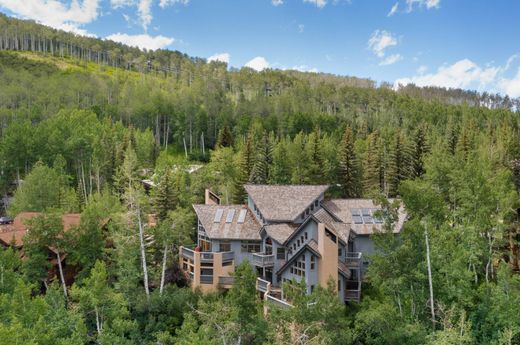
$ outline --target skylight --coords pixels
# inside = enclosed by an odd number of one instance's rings
[[[219,223],[221,220],[223,213],[224,210],[222,209],[217,209],[214,220],[215,223]]]
[[[230,209],[227,214],[226,221],[226,223],[231,223],[233,220],[235,213],[235,209]]]
[[[241,209],[239,215],[237,223],[244,223],[247,211],[246,209]]]
[[[380,209],[374,209],[364,208],[362,209],[351,209],[352,218],[352,222],[355,224],[381,224],[383,223],[382,219],[379,218],[373,215]]]

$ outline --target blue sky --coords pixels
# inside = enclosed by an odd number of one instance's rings
[[[497,92],[520,98],[520,1],[514,0],[261,0],[79,0],[73,1],[51,0],[0,0],[0,11],[22,18],[30,18],[48,25],[83,34],[89,34],[151,49],[164,48],[182,51],[193,56],[223,60],[236,67],[295,69],[364,77],[397,84],[413,82],[419,85],[434,85]]]

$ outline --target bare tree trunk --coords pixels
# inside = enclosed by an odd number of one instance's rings
[[[165,244],[164,249],[163,258],[161,275],[160,288],[160,295],[162,295],[165,281],[165,276],[166,268],[167,256],[168,246],[169,245]]]
[[[188,158],[188,154],[187,150],[186,141],[185,137],[183,137],[184,148],[185,152],[185,157]]]
[[[102,332],[102,326],[100,322],[99,313],[98,309],[99,308],[95,307],[96,324],[96,328],[99,336]]]
[[[137,205],[137,213],[139,229],[140,248],[141,254],[141,258],[143,269],[143,275],[145,292],[148,299],[150,294],[149,290],[148,277],[146,258],[145,248],[144,241],[144,233],[143,226],[140,213],[140,207],[138,202]]]
[[[66,300],[67,298],[67,290],[63,273],[63,270],[61,261],[61,257],[58,249],[56,255],[57,253],[58,266],[59,270],[60,278],[62,285],[65,298]]]
[[[426,254],[427,258],[428,278],[429,283],[430,299],[430,303],[432,322],[432,328],[435,329],[435,316],[434,301],[433,286],[432,281],[431,264],[430,251],[428,233],[425,225],[425,229],[424,234],[425,234]]]

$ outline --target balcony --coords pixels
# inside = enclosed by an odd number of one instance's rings
[[[265,293],[270,291],[270,289],[271,283],[267,281],[260,278],[257,278],[256,285],[256,289],[261,292]]]
[[[182,247],[182,257],[186,258],[187,259],[194,260],[194,254],[195,252],[191,249],[186,247]]]
[[[205,275],[201,274],[200,277],[200,282],[204,284],[213,284],[213,275]]]
[[[222,262],[226,262],[233,261],[234,259],[234,252],[230,251],[231,252],[222,252]]]
[[[266,301],[268,301],[273,304],[277,306],[285,309],[287,308],[291,308],[294,306],[287,302],[267,294],[266,297]]]
[[[193,261],[197,260],[195,258],[200,256],[200,263],[213,263],[215,260],[215,256],[222,255],[222,263],[226,263],[234,260],[234,252],[197,252],[190,248],[186,247],[182,247],[181,254],[183,258],[188,259]]]
[[[360,281],[352,280],[348,280],[347,282],[346,280],[346,285],[344,297],[345,301],[354,301],[359,302],[361,298],[361,283]]]
[[[234,283],[234,277],[230,276],[219,276],[219,286],[224,288],[228,288],[232,286]]]
[[[345,264],[346,264],[348,268],[352,268],[352,269],[356,268],[360,268],[362,266],[362,262],[361,257],[362,259],[362,253],[360,252],[348,252],[347,254],[346,252],[346,257]]]
[[[260,267],[273,267],[274,265],[274,254],[254,253],[252,256],[252,261],[255,266]]]

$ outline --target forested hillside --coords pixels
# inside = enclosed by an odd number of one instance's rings
[[[168,51],[147,52],[108,41],[72,35],[30,22],[0,16],[0,194],[14,197],[5,212],[12,216],[29,211],[44,213],[31,222],[22,260],[13,248],[0,251],[0,343],[11,344],[511,344],[520,344],[519,210],[520,166],[520,100],[473,92],[409,86],[398,90],[360,78],[276,70],[228,69],[227,65]],[[195,217],[190,204],[203,200],[205,187],[213,190],[227,203],[244,201],[244,182],[268,184],[330,184],[329,196],[375,198],[384,204],[389,220],[396,210],[382,201],[386,197],[402,199],[410,216],[399,239],[387,233],[378,234],[378,254],[372,258],[362,303],[339,305],[334,288],[317,290],[290,310],[276,310],[265,317],[254,287],[255,275],[246,265],[237,270],[236,285],[225,295],[203,296],[188,289],[178,269],[177,247],[195,240]],[[48,285],[48,247],[65,254],[75,270],[71,287],[57,274]],[[59,225],[59,214],[81,212],[81,225],[65,233]],[[433,302],[430,297],[426,256],[426,238],[431,252]],[[150,179],[158,185],[148,196],[142,188],[141,180]],[[157,214],[157,225],[147,224],[147,214]],[[189,165],[203,165],[197,172],[188,173]]]

